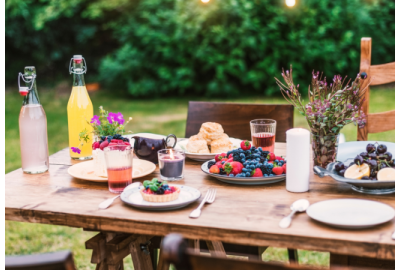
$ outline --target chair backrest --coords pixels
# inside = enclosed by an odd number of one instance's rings
[[[11,256],[5,256],[5,269],[8,270],[70,270],[76,270],[76,269],[71,251],[61,251],[57,252],[31,255]]]
[[[187,242],[178,234],[169,234],[163,240],[161,246],[161,255],[160,260],[164,261],[168,264],[173,264],[177,270],[234,270],[311,270],[317,268],[303,265],[293,265],[272,263],[268,263],[261,261],[257,261],[238,259],[226,258],[228,257],[201,255],[200,253],[196,253],[187,247]],[[337,267],[334,266],[329,269],[343,270],[354,269],[357,268]]]
[[[371,65],[372,38],[361,38],[361,50],[360,73],[365,71],[372,80],[370,85],[378,85],[395,82],[395,62],[378,65]],[[364,141],[368,140],[368,133],[376,133],[383,132],[395,129],[395,110],[392,111],[369,114],[369,86],[365,95],[365,100],[362,109],[367,117],[367,123],[364,128],[358,128],[357,137],[357,141]]]
[[[198,102],[190,101],[189,104],[186,128],[186,138],[199,133],[199,130],[203,122],[216,122],[221,124],[226,134],[235,138],[251,140],[250,121],[256,119],[273,119],[277,121],[276,140],[278,142],[286,142],[286,136],[285,132],[289,129],[293,128],[293,113],[294,109],[292,105],[284,104],[285,105],[255,104],[231,103],[209,102]]]

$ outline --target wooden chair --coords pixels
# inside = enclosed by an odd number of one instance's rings
[[[371,65],[372,38],[361,38],[361,50],[360,73],[365,72],[372,80],[370,85],[380,85],[395,82],[395,62],[378,65]],[[368,140],[368,133],[376,133],[383,132],[395,129],[395,111],[396,110],[378,113],[369,113],[369,86],[365,96],[365,100],[362,109],[367,117],[367,125],[363,128],[358,128],[357,139],[359,141],[364,141]]]
[[[286,142],[286,131],[291,128],[293,128],[293,113],[294,109],[292,105],[264,104],[223,103],[215,102],[200,102],[190,101],[189,104],[186,128],[186,133],[185,137],[187,138],[198,133],[203,122],[215,122],[219,123],[223,126],[224,130],[230,137],[251,140],[250,121],[256,119],[273,119],[277,121],[276,140],[278,142]]]
[[[5,256],[5,269],[8,270],[70,270],[75,270],[76,268],[74,262],[72,253],[69,251],[61,251],[57,252],[31,255],[13,256]]]
[[[273,263],[269,263],[258,261],[234,259],[224,257],[201,255],[200,253],[188,248],[186,241],[178,234],[171,234],[165,237],[161,245],[161,249],[160,260],[166,265],[173,264],[177,270],[228,270],[295,270],[306,270],[317,269],[314,267],[303,266],[297,265],[293,265]],[[356,269],[354,268],[345,268],[333,266],[329,269],[343,270],[348,269]],[[168,269],[166,266],[164,269]]]

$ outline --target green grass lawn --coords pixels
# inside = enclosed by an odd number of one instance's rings
[[[187,111],[187,104],[189,99],[152,99],[140,100],[121,98],[99,92],[90,95],[97,114],[99,105],[103,105],[108,111],[121,112],[126,117],[132,116],[133,120],[127,125],[127,130],[134,132],[149,132],[163,134],[175,133],[178,137],[184,137]],[[68,249],[73,250],[78,269],[95,269],[94,265],[89,263],[91,252],[84,249],[84,242],[95,234],[91,232],[84,232],[80,229],[58,226],[13,222],[7,221],[5,231],[5,245],[6,255],[17,254],[28,254]],[[48,129],[49,153],[53,153],[68,146],[67,107],[68,96],[57,94],[52,91],[46,91],[39,89],[40,100],[46,112]],[[5,149],[6,160],[5,167],[6,173],[20,167],[20,147],[19,142],[18,119],[22,99],[14,88],[13,92],[6,92],[5,121],[6,138]],[[395,89],[374,88],[371,92],[371,99],[370,112],[377,112],[395,109]],[[306,251],[300,251],[300,262],[318,266],[329,266],[329,254],[325,253]],[[252,97],[243,99],[212,99],[212,101],[223,101],[257,103],[287,103],[283,98]],[[264,260],[287,261],[286,249],[270,248],[264,254]],[[370,140],[395,141],[395,131],[369,135]],[[347,141],[356,140],[356,127],[348,125],[343,130]],[[307,122],[296,111],[294,120],[295,126],[307,128]],[[126,269],[132,269],[130,259],[127,259],[125,265]]]

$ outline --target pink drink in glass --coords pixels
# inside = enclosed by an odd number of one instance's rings
[[[110,192],[115,193],[122,193],[125,187],[132,183],[132,167],[133,155],[131,146],[121,145],[116,146],[111,146],[104,148],[105,162],[106,160],[109,189]]]

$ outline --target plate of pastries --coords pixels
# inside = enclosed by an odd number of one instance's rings
[[[176,147],[184,150],[188,158],[198,161],[207,161],[214,158],[215,154],[225,153],[231,150],[239,148],[242,140],[234,138],[230,138],[224,131],[222,126],[218,123],[210,122],[204,122],[201,127],[198,134],[192,136],[188,139],[182,140],[178,142]]]

